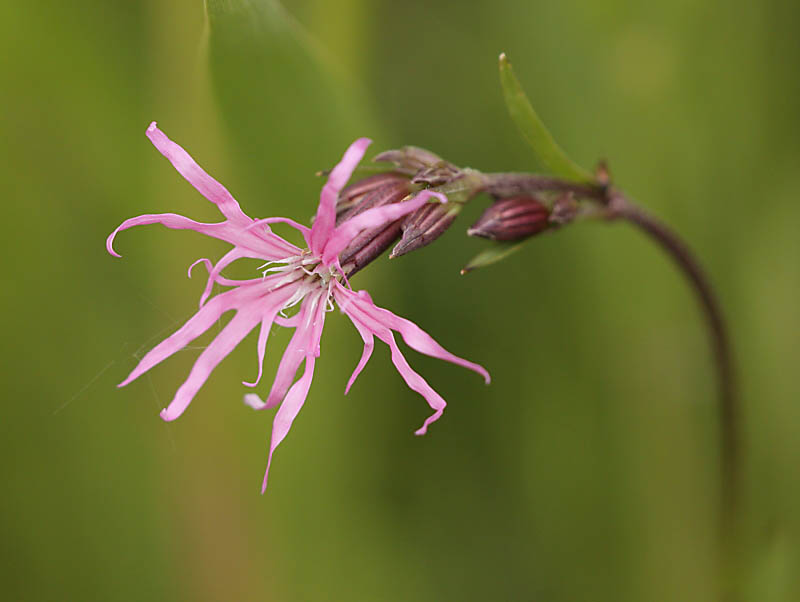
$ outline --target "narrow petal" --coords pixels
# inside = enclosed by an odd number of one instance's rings
[[[146,214],[127,219],[119,226],[107,237],[106,246],[108,252],[115,257],[122,257],[113,249],[113,243],[116,236],[119,232],[136,226],[158,223],[170,229],[190,229],[215,238],[221,238],[222,230],[225,222],[212,224],[197,222],[179,214],[167,213],[162,214]]]
[[[275,317],[274,322],[282,327],[289,328],[295,328],[299,322],[299,314],[294,315],[289,317],[284,317],[279,315]]]
[[[408,363],[398,346],[390,330],[384,333],[386,339],[376,332],[390,347],[391,351],[391,358],[393,363],[404,380],[409,387],[423,396],[430,406],[435,412],[425,420],[423,424],[415,433],[417,435],[422,435],[426,434],[428,426],[440,418],[446,406],[445,400],[425,381],[423,377],[413,370]]]
[[[350,389],[370,358],[374,349],[374,336],[370,330],[357,320],[351,320],[358,331],[364,342],[364,346],[361,357],[346,386],[345,395],[348,394]]]
[[[299,223],[293,219],[281,217],[272,217],[257,220],[247,227],[247,229],[260,225],[274,223],[284,223],[297,230],[301,233],[307,245],[311,245],[311,229],[308,227]]]
[[[280,363],[269,394],[265,401],[265,408],[271,408],[277,406],[285,397],[298,369],[304,358],[310,354],[317,356],[325,314],[325,303],[323,299],[323,293],[321,292],[313,296],[309,296],[304,300],[299,313],[300,317],[294,334],[286,348]]]
[[[349,146],[342,159],[333,169],[329,175],[326,183],[323,187],[320,197],[320,202],[311,233],[310,247],[314,253],[321,255],[326,243],[334,228],[336,213],[336,204],[339,193],[351,176],[353,171],[361,160],[371,140],[367,138],[359,138]]]
[[[296,287],[287,286],[272,293],[259,302],[264,305],[260,309],[262,316],[262,321],[258,341],[258,373],[255,382],[243,382],[245,386],[254,387],[259,383],[263,370],[263,363],[266,345],[273,321],[286,302],[293,294]]]
[[[427,333],[414,323],[404,318],[400,317],[385,309],[377,306],[367,297],[355,294],[340,286],[337,291],[342,290],[350,293],[350,302],[376,322],[400,333],[406,343],[412,348],[421,353],[456,364],[471,370],[481,375],[487,384],[492,380],[487,370],[480,365],[461,358],[447,351]]]
[[[211,237],[219,239],[248,251],[251,256],[267,260],[283,259],[301,253],[300,249],[270,232],[260,232],[256,229],[249,230],[243,227],[236,226],[227,222],[209,223],[198,222],[178,214],[164,213],[162,214],[147,214],[127,219],[108,236],[106,243],[107,250],[112,256],[121,257],[113,248],[114,239],[119,232],[139,225],[160,224],[171,229],[189,229]]]
[[[307,355],[304,374],[291,388],[286,395],[281,406],[275,416],[272,429],[268,461],[261,489],[262,494],[266,491],[270,466],[274,451],[286,436],[305,401],[312,381],[315,364],[315,358]]]
[[[206,198],[218,206],[223,215],[231,221],[250,221],[250,218],[243,213],[238,203],[226,188],[203,170],[182,147],[170,140],[157,126],[156,122],[152,122],[148,128],[146,134],[153,144],[172,164],[181,175]]]
[[[148,352],[124,381],[117,386],[125,386],[156,365],[183,348],[215,324],[222,314],[242,304],[248,296],[253,297],[260,292],[254,286],[228,291],[216,296],[193,316],[177,331]]]
[[[239,311],[200,355],[193,366],[187,379],[177,391],[171,403],[159,415],[166,421],[171,421],[179,417],[186,409],[197,392],[207,380],[210,374],[223,358],[227,356],[255,326],[259,321],[259,312],[251,308]]]
[[[214,280],[217,283],[223,286],[240,286],[254,284],[264,281],[262,277],[245,280],[240,280],[230,279],[220,276],[216,276]],[[209,273],[213,270],[213,264],[208,258],[200,258],[190,265],[187,271],[188,278],[192,277],[193,268],[198,264],[203,263]]]
[[[263,372],[263,363],[265,355],[266,344],[271,328],[273,322],[274,314],[262,317],[261,325],[257,345],[257,378],[252,382],[242,381],[245,386],[254,387],[259,383]]]
[[[484,377],[486,383],[490,383],[490,375],[482,366],[459,357],[447,351],[428,334],[411,321],[400,317],[385,309],[376,306],[366,291],[352,292],[336,282],[336,298],[341,310],[350,316],[354,309],[360,312],[361,318],[366,323],[374,330],[379,325],[398,331],[409,346],[421,353],[456,364],[474,371]]]
[[[234,247],[217,262],[210,271],[205,288],[199,301],[199,307],[202,308],[212,292],[213,285],[219,277],[222,270],[229,265],[239,259],[253,256],[242,248]]]
[[[244,403],[250,407],[256,410],[260,410],[264,409],[265,404],[256,393],[249,393],[244,395]]]
[[[307,344],[308,333],[304,330],[298,327],[295,331],[283,354],[269,393],[266,398],[264,404],[263,409],[269,409],[275,407],[283,400],[295,377],[297,371],[305,356],[305,348]]]
[[[379,227],[415,211],[435,197],[442,202],[447,202],[446,197],[441,193],[428,190],[424,190],[407,201],[371,208],[344,222],[333,231],[324,248],[322,258],[324,265],[330,265],[355,236],[365,229]]]
[[[423,396],[434,412],[414,434],[421,435],[425,434],[429,425],[439,419],[446,406],[446,402],[423,378],[411,368],[398,346],[391,330],[379,324],[370,324],[368,319],[363,321],[357,308],[352,308],[356,311],[347,314],[359,332],[368,332],[377,336],[390,347],[392,362],[408,386]]]

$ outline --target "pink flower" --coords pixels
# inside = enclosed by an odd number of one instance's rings
[[[189,269],[202,262],[210,272],[198,312],[177,331],[148,352],[120,386],[124,386],[181,349],[210,328],[227,311],[237,312],[199,356],[188,376],[160,417],[171,422],[183,413],[216,366],[257,326],[261,325],[257,344],[258,372],[255,381],[242,383],[253,388],[260,381],[267,340],[272,324],[295,329],[281,360],[271,388],[264,402],[255,394],[245,395],[245,403],[258,410],[280,406],[274,420],[262,493],[265,489],[273,452],[285,437],[307,397],[320,347],[320,340],[326,314],[335,304],[349,317],[364,341],[364,351],[344,390],[346,394],[372,354],[375,336],[390,346],[392,362],[409,387],[423,396],[434,411],[415,433],[425,434],[429,425],[440,417],[447,403],[427,382],[410,367],[394,339],[395,330],[416,351],[466,367],[482,375],[488,384],[490,377],[483,367],[453,355],[413,323],[375,305],[366,291],[352,291],[342,271],[337,255],[363,230],[386,224],[416,210],[435,196],[443,203],[446,199],[441,193],[424,191],[403,202],[369,209],[336,226],[336,201],[371,140],[364,138],[356,139],[330,174],[322,190],[318,209],[312,229],[285,218],[252,219],[245,214],[228,190],[210,176],[182,148],[170,140],[153,122],[147,129],[147,137],[185,179],[220,210],[226,220],[218,223],[200,223],[178,214],[147,214],[126,220],[106,239],[108,252],[119,257],[112,246],[117,233],[134,226],[157,223],[173,229],[190,229],[227,242],[234,247],[214,265],[207,259],[199,259]],[[263,276],[247,280],[231,280],[221,276],[222,269],[241,257],[265,260]],[[299,230],[309,247],[302,249],[271,232],[269,223],[283,222]],[[213,283],[231,288],[209,299]],[[300,303],[298,312],[286,318],[282,311]],[[304,371],[295,383],[295,374],[304,361]]]

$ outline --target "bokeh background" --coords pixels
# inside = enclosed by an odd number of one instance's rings
[[[218,368],[181,420],[166,425],[158,418],[199,352],[187,349],[122,391],[115,388],[145,351],[193,313],[204,279],[186,280],[185,267],[199,256],[218,257],[226,247],[192,233],[142,227],[119,236],[120,261],[105,254],[104,238],[123,219],[140,213],[173,211],[204,220],[216,219],[215,209],[179,177],[143,136],[153,119],[235,194],[249,215],[311,217],[321,183],[314,173],[333,164],[354,137],[370,135],[376,150],[410,144],[427,147],[456,163],[488,170],[530,170],[532,155],[506,113],[497,79],[497,55],[505,50],[540,113],[567,151],[585,166],[607,157],[618,184],[686,236],[713,278],[733,330],[745,415],[746,464],[741,585],[748,600],[799,600],[800,330],[800,111],[800,6],[784,0],[639,2],[474,0],[452,2],[322,0],[250,1],[259,16],[222,18],[209,30],[201,0],[90,0],[79,2],[0,2],[0,181],[3,189],[2,362],[0,540],[2,598],[10,600],[389,600],[705,601],[714,596],[714,541],[717,447],[713,369],[703,324],[691,293],[660,251],[626,225],[586,224],[542,237],[497,266],[462,277],[458,269],[484,245],[463,235],[486,201],[478,198],[436,245],[398,260],[379,259],[354,280],[381,304],[418,322],[451,350],[488,366],[495,381],[487,388],[473,373],[409,352],[409,360],[450,403],[443,419],[422,439],[411,434],[429,412],[424,400],[406,388],[381,347],[347,398],[342,389],[360,353],[361,341],[346,319],[330,314],[310,398],[276,457],[268,493],[258,495],[272,415],[253,413],[241,403],[242,382],[255,374],[254,335]],[[286,335],[274,334],[265,375],[274,369]],[[235,9],[236,1],[207,0],[211,9]]]

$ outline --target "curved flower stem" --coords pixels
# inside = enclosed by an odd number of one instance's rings
[[[571,192],[575,197],[593,202],[601,207],[603,217],[610,220],[623,220],[637,227],[649,236],[670,256],[689,282],[704,312],[713,346],[719,389],[718,413],[720,422],[720,498],[719,518],[720,567],[724,601],[734,599],[736,572],[736,519],[738,511],[740,487],[740,409],[736,393],[734,368],[730,341],[721,309],[708,278],[693,254],[679,236],[657,219],[632,203],[622,192],[604,183],[605,177],[598,178],[598,184],[584,184],[532,174],[512,173],[486,174],[486,192],[499,197],[521,194],[534,194],[544,192]]]
[[[685,243],[671,230],[655,218],[633,204],[619,192],[611,192],[608,204],[608,218],[624,220],[638,227],[658,243],[671,257],[689,281],[704,311],[713,345],[719,384],[719,413],[721,425],[721,497],[723,521],[722,527],[726,531],[733,527],[732,521],[737,506],[739,471],[739,409],[736,396],[734,371],[730,343],[722,313],[709,281],[704,272]]]
[[[577,197],[591,199],[605,204],[607,192],[605,187],[593,184],[584,184],[558,178],[527,173],[506,172],[484,174],[484,190],[491,195],[498,197],[506,197],[521,194],[534,194],[544,192],[571,192]]]
[[[737,520],[739,499],[740,459],[740,410],[736,394],[734,369],[730,342],[721,310],[708,278],[686,244],[669,228],[654,217],[632,203],[618,191],[609,188],[607,207],[607,218],[624,220],[634,225],[647,234],[665,250],[689,281],[704,311],[712,341],[719,383],[720,455],[720,499],[718,533],[720,549],[719,562],[721,597],[725,602],[736,600],[736,588]]]

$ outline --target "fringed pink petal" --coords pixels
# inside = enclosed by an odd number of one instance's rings
[[[244,395],[243,402],[250,407],[256,410],[260,410],[264,409],[265,404],[256,393],[249,393]]]
[[[359,296],[355,296],[352,301],[357,307],[376,322],[400,333],[406,343],[412,348],[421,353],[456,364],[471,370],[481,375],[488,385],[491,380],[488,371],[480,365],[461,358],[449,352],[418,326],[409,320],[402,318],[383,308],[378,307],[369,299]]]
[[[264,361],[266,345],[273,322],[274,314],[262,318],[260,331],[257,343],[257,377],[254,382],[242,381],[242,384],[249,387],[255,387],[260,381],[263,371],[263,361]]]
[[[206,285],[199,301],[199,306],[201,309],[211,294],[214,282],[217,282],[223,269],[237,260],[245,257],[256,258],[253,254],[249,253],[245,250],[238,247],[234,247],[219,260],[210,270]]]
[[[254,387],[259,383],[263,370],[263,362],[265,355],[265,348],[272,325],[280,310],[294,293],[297,287],[287,286],[272,293],[259,302],[265,304],[260,309],[262,316],[261,328],[257,344],[258,364],[258,373],[255,382],[243,382],[245,386]]]
[[[246,287],[225,292],[216,296],[193,316],[177,331],[148,352],[125,380],[118,385],[120,387],[125,386],[156,365],[183,348],[215,324],[222,314],[237,307],[246,302],[247,298],[257,296],[260,292],[256,287]]]
[[[187,379],[177,391],[171,403],[159,414],[164,421],[171,421],[179,417],[186,409],[199,389],[203,386],[214,369],[241,341],[255,326],[259,321],[259,314],[251,308],[239,311],[200,355],[193,366]]]
[[[446,402],[423,378],[411,368],[398,346],[391,331],[387,330],[382,333],[376,333],[382,340],[390,346],[391,352],[391,360],[404,380],[409,387],[423,396],[429,405],[435,412],[426,419],[421,427],[415,431],[416,436],[426,434],[428,426],[440,418],[446,406]]]
[[[411,368],[398,346],[391,330],[387,327],[377,323],[361,312],[354,304],[346,313],[360,333],[367,332],[377,336],[390,347],[392,362],[408,386],[423,396],[434,412],[414,434],[424,435],[429,425],[439,419],[446,406],[445,400],[417,373]]]
[[[353,320],[353,323],[362,338],[364,345],[361,357],[356,367],[348,380],[345,391],[345,395],[348,394],[351,387],[354,383],[356,379],[366,365],[372,354],[374,349],[374,337],[371,331],[362,324],[356,320]]]
[[[311,234],[311,229],[308,227],[299,223],[293,219],[281,217],[272,217],[270,218],[265,218],[254,221],[247,229],[261,225],[273,223],[284,223],[297,230],[301,233],[307,245],[310,246]]]
[[[348,308],[352,302],[351,297],[359,295],[343,287],[334,288],[334,296],[337,304],[342,312],[349,316],[353,324],[358,331],[364,343],[362,355],[346,386],[345,394],[348,394],[350,389],[372,355],[374,348],[374,337],[372,331],[366,327],[359,321],[352,318],[348,312]]]
[[[315,364],[315,359],[313,355],[305,357],[305,369],[303,375],[291,388],[286,395],[274,419],[271,435],[268,462],[262,484],[261,492],[264,493],[267,487],[269,472],[274,451],[288,433],[307,397],[313,376]]]
[[[209,224],[195,221],[181,215],[170,213],[162,214],[146,214],[127,219],[119,226],[107,237],[106,246],[108,252],[115,257],[122,257],[113,249],[113,243],[116,236],[121,231],[137,226],[157,223],[171,229],[190,229],[215,238],[223,238],[223,233],[225,222]]]
[[[336,260],[338,255],[353,239],[357,235],[364,230],[378,227],[398,219],[418,209],[433,197],[438,199],[442,202],[447,202],[446,197],[441,193],[428,190],[424,190],[410,200],[369,209],[344,222],[334,229],[323,251],[322,260],[325,265],[329,265]]]
[[[276,235],[255,230],[250,231],[227,222],[209,223],[198,222],[178,214],[165,213],[161,214],[147,214],[127,219],[108,236],[106,243],[107,250],[112,256],[121,257],[113,248],[114,239],[119,232],[139,225],[160,224],[171,229],[189,229],[211,237],[219,239],[241,248],[246,249],[255,257],[267,260],[275,260],[282,259],[301,253],[300,249]]]
[[[425,434],[429,425],[437,420],[443,413],[446,403],[442,397],[417,373],[410,366],[398,346],[391,330],[388,326],[376,320],[364,311],[363,305],[368,295],[363,295],[338,287],[335,294],[341,310],[349,317],[365,341],[371,340],[373,335],[378,337],[390,347],[392,362],[409,387],[424,397],[434,412],[415,433],[419,435]]]
[[[319,354],[319,345],[323,328],[326,308],[326,298],[323,294],[316,296],[316,306],[310,308],[309,313],[310,318],[303,321],[297,329],[304,328],[308,333],[309,350],[305,357],[305,369],[303,375],[288,391],[274,419],[267,467],[262,485],[262,494],[266,489],[269,471],[274,450],[284,439],[307,397],[313,375],[316,358]]]
[[[253,222],[244,229],[249,234],[250,230],[254,230],[258,236],[276,247],[276,249],[280,249],[280,255],[284,258],[300,254],[302,252],[300,248],[274,233],[269,226],[264,220],[258,220],[258,222]],[[301,225],[287,218],[277,218],[277,221],[284,221],[284,219],[294,223],[302,234],[307,227]],[[303,234],[307,245],[307,234]]]
[[[263,409],[269,409],[275,407],[283,400],[295,377],[297,371],[305,356],[305,348],[307,345],[308,333],[298,327],[295,331],[291,339],[284,352],[270,390],[264,402]]]
[[[172,164],[181,175],[206,198],[218,206],[223,215],[231,221],[240,222],[249,222],[250,218],[243,213],[238,203],[226,188],[203,170],[182,147],[170,140],[157,126],[156,122],[152,122],[148,128],[146,134],[153,144]]]
[[[285,350],[270,391],[265,401],[265,409],[277,406],[285,397],[299,367],[305,357],[309,355],[317,356],[319,344],[325,313],[325,305],[322,292],[305,298],[302,304],[295,332]]]
[[[321,192],[318,210],[312,227],[310,245],[311,251],[320,256],[334,228],[336,213],[336,204],[339,193],[351,176],[353,171],[361,160],[371,140],[367,138],[360,138],[350,145],[342,159],[333,169],[329,175],[328,179]]]
[[[263,278],[257,278],[245,280],[240,280],[230,279],[220,276],[216,276],[214,280],[218,284],[225,286],[239,286],[255,284],[263,281]],[[192,277],[193,268],[198,264],[203,263],[209,273],[213,270],[213,264],[208,258],[200,258],[190,265],[187,271],[188,278]]]
[[[299,316],[297,313],[296,315],[288,317],[281,316],[279,315],[275,317],[274,322],[282,327],[291,328],[295,328],[299,322]]]

